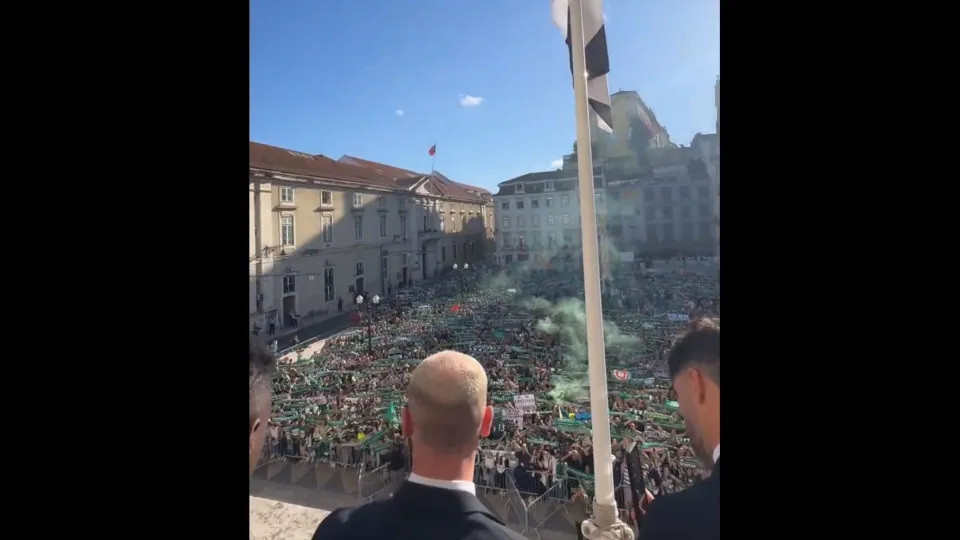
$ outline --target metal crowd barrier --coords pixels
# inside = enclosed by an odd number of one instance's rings
[[[488,469],[479,462],[474,469],[474,481],[479,495],[498,494],[503,500],[506,524],[521,533],[538,535],[549,519],[561,511],[568,512],[572,501],[581,500],[584,504],[584,512],[589,516],[593,495],[593,485],[583,485],[583,480],[574,476],[559,475],[555,478],[543,478],[541,473],[518,475],[515,469],[507,468],[500,474],[496,468]],[[389,455],[372,453],[354,444],[330,445],[324,442],[314,447],[314,456],[281,455],[276,441],[268,440],[256,468],[282,460],[303,462],[356,468],[358,477],[358,496],[360,504],[388,495],[402,482],[410,471],[412,464],[408,453],[402,470],[390,470]],[[627,511],[624,502],[621,483],[615,487],[615,498],[622,518],[626,518]]]
[[[365,449],[355,444],[333,444],[323,441],[315,445],[310,453],[293,454],[292,448],[281,448],[278,441],[267,440],[257,464],[257,468],[273,463],[282,461],[334,465],[345,467],[359,467],[364,464],[371,465],[383,460],[380,455],[373,455]]]
[[[358,483],[359,487],[358,491],[359,497],[361,503],[373,500],[382,494],[386,494],[387,490],[393,487],[397,480],[397,476],[392,474],[389,468],[390,464],[388,463],[371,470],[365,472],[361,466]]]
[[[515,469],[505,468],[504,473],[497,473],[496,468],[487,469],[481,464],[476,464],[474,472],[474,482],[477,486],[479,494],[499,494],[504,501],[504,507],[507,515],[503,517],[508,524],[522,534],[535,534],[539,537],[539,532],[551,517],[562,511],[569,513],[570,504],[575,500],[583,501],[585,515],[589,515],[592,506],[593,486],[583,486],[581,480],[573,476],[559,476],[555,478],[548,478],[549,484],[544,483],[540,473],[528,474],[517,476]],[[615,487],[615,498],[622,517],[626,517],[626,509],[623,500],[622,483]]]

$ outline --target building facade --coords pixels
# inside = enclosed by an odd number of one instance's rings
[[[498,264],[507,265],[517,262],[532,262],[543,266],[558,258],[579,261],[581,240],[578,182],[576,171],[559,170],[531,173],[500,183],[498,192],[493,196],[494,205],[496,253]],[[594,171],[594,192],[598,222],[602,223],[606,214],[606,202],[603,187],[604,178],[602,169],[598,166]]]
[[[490,192],[450,180],[439,173],[422,174],[348,156],[337,160],[250,142],[250,324],[265,328],[269,320],[276,320],[280,329],[294,325],[293,314],[319,321],[350,310],[358,293],[383,295],[444,272],[455,264],[482,261],[492,233],[492,209]]]
[[[718,254],[719,226],[719,138],[713,134],[697,134],[689,146],[648,149],[645,159],[651,168],[644,170],[622,161],[603,162],[594,169],[595,196],[602,274],[609,275],[624,257],[652,258],[680,256],[709,256]],[[560,170],[526,174],[499,184],[499,191],[494,195],[496,252],[499,265],[527,261],[544,262],[562,254],[572,257],[580,257],[580,212],[576,170]]]

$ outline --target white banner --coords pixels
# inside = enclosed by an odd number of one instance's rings
[[[531,414],[537,411],[535,396],[531,394],[514,395],[514,404],[517,410],[522,411],[523,414]]]
[[[687,314],[679,313],[668,313],[667,316],[668,320],[674,322],[689,322],[689,318]]]

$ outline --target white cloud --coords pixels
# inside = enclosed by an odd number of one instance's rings
[[[403,110],[399,109],[398,108],[395,112],[397,116],[401,116],[401,118],[405,114]]]
[[[484,100],[482,97],[477,97],[465,94],[461,94],[459,102],[462,107],[476,107],[482,104]]]
[[[562,168],[563,163],[563,159],[558,159],[551,162],[551,168],[555,169],[559,169]]]

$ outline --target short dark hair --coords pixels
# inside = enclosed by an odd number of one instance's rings
[[[260,344],[251,340],[249,344],[249,391],[250,425],[251,429],[259,416],[263,402],[263,395],[265,390],[268,400],[271,393],[273,377],[276,371],[276,358]]]
[[[668,366],[670,377],[674,378],[681,370],[694,364],[702,368],[705,374],[719,386],[720,382],[720,323],[719,318],[701,318],[692,322],[689,330],[671,349],[668,358]]]

